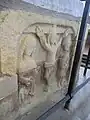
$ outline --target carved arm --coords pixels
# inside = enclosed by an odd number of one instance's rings
[[[37,25],[35,30],[36,32],[37,37],[38,36],[41,44],[44,49],[48,51],[51,51],[51,47],[49,43],[47,43],[45,36],[42,30],[40,30],[40,29]]]

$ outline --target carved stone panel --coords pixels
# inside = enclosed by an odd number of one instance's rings
[[[36,23],[31,25],[21,34],[24,34],[20,37],[22,38],[20,43],[19,52],[18,66],[18,70],[21,74],[21,72],[25,72],[32,69],[37,68],[37,65],[38,61],[34,60],[33,55],[37,47],[36,43],[37,40],[45,52],[46,54],[46,58],[45,58],[43,67],[44,71],[43,78],[45,82],[44,82],[46,87],[47,86],[49,85],[49,81],[50,77],[53,72],[53,68],[57,62],[58,60],[59,64],[59,67],[58,65],[56,73],[57,81],[61,81],[57,84],[59,85],[59,83],[64,80],[65,81],[70,78],[67,78],[67,72],[69,68],[70,54],[70,50],[72,42],[72,40],[75,36],[75,32],[73,28],[69,26],[61,26],[54,24],[44,23],[46,24],[40,23]],[[59,47],[60,49],[60,51],[58,57],[56,57],[56,54]],[[62,32],[60,31],[62,28]],[[33,29],[30,29],[31,28]]]
[[[45,16],[37,14],[19,10],[19,11],[10,10],[8,11],[4,11],[1,13],[4,18],[3,21],[0,21],[0,44],[0,59],[1,69],[0,69],[3,74],[15,75],[16,74],[18,75],[18,79],[19,99],[21,104],[25,102],[26,100],[26,103],[31,103],[34,98],[36,99],[40,98],[40,94],[45,92],[46,97],[49,93],[52,93],[52,88],[54,93],[59,86],[59,90],[65,83],[67,87],[68,86],[71,68],[75,51],[75,47],[77,42],[76,36],[77,36],[79,24],[75,21],[70,21],[65,19],[61,19],[48,16]],[[56,87],[54,86],[57,85]]]

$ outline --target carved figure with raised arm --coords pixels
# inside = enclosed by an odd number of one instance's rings
[[[47,55],[44,67],[45,69],[44,78],[46,86],[48,86],[48,80],[53,70],[53,66],[55,65],[56,59],[56,54],[58,47],[60,47],[61,44],[63,39],[68,35],[68,31],[70,30],[65,30],[65,31],[62,35],[61,33],[58,42],[56,39],[57,36],[56,29],[57,26],[56,25],[52,25],[52,29],[53,30],[49,31],[47,39],[42,29],[38,26],[36,26],[35,32],[36,30],[36,34],[39,38],[39,42],[40,41],[42,47],[47,51]]]

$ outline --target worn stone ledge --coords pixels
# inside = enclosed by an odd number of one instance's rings
[[[12,76],[2,75],[0,78],[0,120],[11,120],[15,118],[18,112],[19,107],[18,92],[17,76],[18,75]]]
[[[17,80],[17,75],[13,76],[6,76],[0,77],[0,100],[1,100],[10,95],[14,92],[17,91],[18,87]]]
[[[18,91],[14,91],[14,93],[13,91],[11,95],[10,93],[10,95],[6,97],[1,100],[0,101],[0,120],[13,120],[19,115],[17,115],[19,107],[18,96]]]

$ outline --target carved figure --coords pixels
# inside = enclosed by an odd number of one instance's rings
[[[60,54],[57,64],[57,73],[56,74],[58,82],[58,86],[62,86],[62,84],[68,79],[67,76],[69,67],[70,63],[69,65],[70,57],[70,50],[71,44],[72,34],[71,36],[72,33],[70,29],[67,29],[64,34],[65,34],[62,41],[60,49]]]
[[[35,86],[36,68],[37,66],[35,61],[32,57],[33,52],[34,53],[36,46],[36,40],[35,35],[31,33],[32,34],[25,35],[27,34],[23,35],[22,34],[21,45],[20,43],[19,54],[20,52],[19,57],[20,55],[18,62],[19,82],[19,89],[20,87],[19,91],[20,95],[20,101],[22,102],[26,102],[24,101],[29,99],[30,101],[30,97],[34,96]],[[34,75],[32,74],[33,72],[34,74]]]
[[[48,80],[53,70],[53,67],[56,61],[56,58],[55,60],[57,50],[61,43],[62,39],[63,36],[61,35],[59,40],[57,42],[56,37],[57,37],[56,28],[57,26],[56,25],[52,25],[52,29],[53,30],[49,31],[47,39],[42,29],[41,30],[39,26],[36,26],[36,30],[35,28],[36,34],[39,38],[40,42],[42,46],[47,52],[47,56],[46,61],[44,65],[44,71],[45,69],[44,74],[44,78],[43,78],[45,83],[45,87],[44,90],[47,91],[48,89]]]
[[[20,73],[23,72],[25,72],[29,70],[33,69],[37,67],[35,60],[32,58],[32,54],[35,52],[36,44],[36,39],[34,34],[29,34],[27,35],[23,35],[21,41],[19,50],[19,54],[18,67]]]
[[[60,38],[57,42],[56,39],[56,34],[57,36],[56,29],[56,25],[52,25],[52,29],[48,34],[48,35],[47,39],[42,29],[41,30],[39,26],[36,26],[36,30],[35,28],[36,34],[39,38],[41,44],[44,49],[48,52],[47,56],[46,61],[45,63],[48,64],[53,65],[55,62],[56,61],[55,58],[57,50],[57,49],[60,45],[62,40],[62,36],[60,36]]]
[[[62,46],[60,47],[62,48],[63,46],[63,49],[61,53],[65,56],[59,58],[61,59],[60,61],[62,62],[60,63],[61,65],[60,69],[61,68],[60,74],[61,72],[61,77],[65,76],[63,77],[65,77],[67,68],[68,68],[68,65],[67,65],[69,61],[68,58],[69,60],[69,55],[70,45],[72,45],[68,43],[71,39],[69,41],[70,35],[68,38],[69,33],[72,33],[71,28],[67,28],[62,35],[61,33],[60,36],[60,37],[58,41],[56,39],[57,34],[56,32],[56,28],[57,26],[56,25],[52,25],[52,31],[50,31],[47,38],[46,37],[42,29],[41,30],[39,26],[36,26],[36,30],[35,28],[36,34],[39,38],[40,42],[42,46],[47,52],[47,56],[46,61],[44,65],[45,72],[44,75],[45,84],[46,86],[45,91],[47,91],[48,81],[49,78],[53,70],[53,67],[56,61],[56,54],[58,47]],[[67,67],[65,66],[66,64],[67,66]],[[64,71],[65,73],[62,72]]]
[[[20,78],[20,82],[19,80],[20,84],[20,93],[19,91],[20,97],[19,96],[20,103],[23,103],[27,100],[30,104],[30,100],[32,100],[29,98],[34,96],[34,94],[35,90],[34,92],[35,88],[35,77],[34,79],[31,75],[29,78],[21,77]]]

